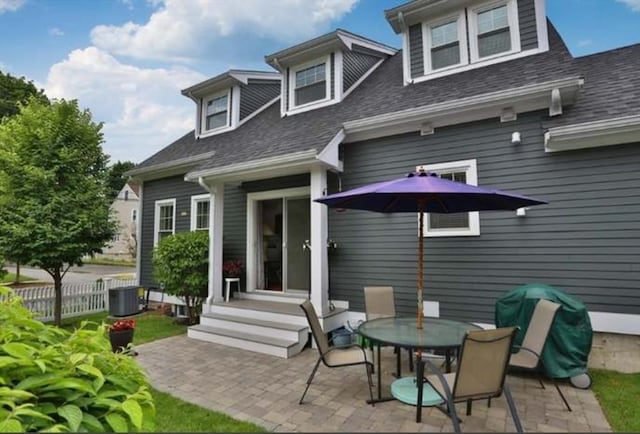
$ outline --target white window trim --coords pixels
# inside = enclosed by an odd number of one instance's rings
[[[424,76],[433,73],[440,73],[451,70],[456,69],[469,64],[467,43],[466,18],[465,10],[463,8],[459,13],[438,18],[438,19],[422,23],[423,57]],[[431,63],[431,28],[451,21],[455,19],[457,26],[460,57],[460,62],[456,64],[434,70],[432,70]]]
[[[211,134],[225,131],[231,128],[232,104],[232,99],[235,100],[232,96],[231,87],[221,92],[215,93],[203,98],[202,97],[201,110],[201,121],[200,119],[201,136],[211,135]],[[222,97],[227,96],[227,114],[226,125],[221,126],[213,129],[207,130],[206,125],[207,112],[206,108],[209,101]]]
[[[195,195],[191,196],[191,218],[190,229],[191,231],[200,230],[204,231],[205,228],[196,229],[197,221],[197,204],[200,202],[207,201],[211,204],[208,206],[212,207],[211,198],[211,194],[203,194],[199,195]],[[209,216],[209,225],[211,225],[211,219]],[[210,228],[206,228],[207,232]]]
[[[176,198],[166,199],[155,201],[154,218],[154,247],[157,246],[159,239],[158,240],[159,226],[159,219],[160,215],[159,211],[161,206],[166,205],[173,205],[173,223],[172,234],[175,234],[176,222]]]
[[[466,160],[426,165],[417,166],[416,170],[424,170],[428,172],[442,173],[466,171],[467,184],[476,186],[478,185],[477,176],[477,163],[476,159]],[[463,236],[480,236],[479,212],[473,211],[469,213],[469,228],[454,229],[450,228],[444,229],[429,229],[429,222],[428,213],[425,214],[423,233],[423,237],[440,237]]]
[[[288,95],[288,107],[287,114],[293,114],[306,111],[320,106],[327,105],[334,102],[336,98],[331,99],[331,83],[332,79],[331,72],[331,54],[292,67],[289,72]],[[325,66],[325,74],[326,94],[325,98],[300,105],[295,105],[295,95],[296,73],[301,70],[305,69],[324,62]]]
[[[519,20],[516,0],[492,0],[468,9],[469,46],[470,50],[471,62],[483,62],[489,60],[511,55],[520,52],[521,48],[519,26]],[[507,17],[510,31],[511,45],[511,50],[480,58],[478,51],[478,29],[477,20],[478,14],[483,12],[501,6],[507,6]]]

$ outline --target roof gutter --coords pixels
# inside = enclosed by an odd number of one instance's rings
[[[424,125],[428,124],[428,129],[496,117],[501,117],[504,111],[508,110],[514,114],[548,108],[551,116],[562,114],[561,107],[572,104],[577,96],[577,92],[582,86],[584,82],[583,77],[573,77],[564,79],[556,80],[500,91],[403,110],[345,122],[344,127],[349,142],[413,131],[422,130]]]
[[[635,115],[601,120],[550,128],[545,133],[545,152],[556,152],[629,143],[640,142],[640,114]]]
[[[134,168],[124,173],[122,176],[131,177],[135,180],[139,180],[143,181],[183,173],[191,167],[215,155],[216,151],[212,151],[201,154],[169,161],[153,165],[146,166],[138,168]]]

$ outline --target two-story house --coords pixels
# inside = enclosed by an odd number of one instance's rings
[[[111,242],[103,249],[103,253],[97,256],[106,258],[124,260],[134,260],[137,253],[137,228],[138,214],[140,210],[139,191],[139,185],[128,183],[124,185],[115,198],[110,208],[112,214],[117,222],[118,228]]]
[[[595,331],[640,335],[640,75],[640,45],[636,45],[574,59],[546,16],[544,0],[415,0],[385,12],[387,20],[403,42],[400,51],[341,29],[267,56],[265,62],[278,72],[230,71],[182,91],[196,103],[196,128],[128,172],[141,184],[142,200],[138,267],[141,285],[153,286],[151,258],[153,247],[161,238],[178,231],[208,230],[210,234],[209,294],[200,323],[188,332],[193,337],[287,357],[299,351],[307,340],[306,322],[297,304],[309,296],[327,331],[363,316],[363,286],[390,285],[395,287],[397,311],[406,314],[415,313],[415,244],[418,228],[418,217],[406,214],[384,215],[355,211],[340,212],[311,201],[326,194],[400,176],[418,166],[459,181],[517,192],[550,202],[522,213],[493,212],[427,216],[425,230],[425,312],[484,324],[493,322],[495,299],[506,290],[526,283],[541,282],[560,287],[587,304]],[[230,303],[223,303],[222,263],[226,259],[242,259],[246,264],[242,293]]]

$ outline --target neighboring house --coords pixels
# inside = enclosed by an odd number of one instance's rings
[[[491,212],[428,216],[425,231],[425,311],[460,320],[493,323],[495,299],[510,288],[536,281],[560,287],[586,303],[597,331],[640,335],[640,44],[574,59],[546,16],[544,0],[441,1],[417,0],[385,12],[390,25],[403,38],[400,51],[341,29],[265,57],[277,73],[232,70],[182,91],[197,104],[196,128],[128,172],[141,184],[142,209],[138,269],[142,285],[157,286],[152,277],[151,254],[159,239],[178,231],[209,230],[211,237],[209,294],[200,325],[190,329],[189,336],[284,356],[296,353],[305,342],[304,319],[295,304],[309,295],[327,331],[363,317],[363,286],[394,285],[397,311],[405,315],[415,313],[417,215],[384,215],[356,211],[338,212],[311,201],[314,197],[397,177],[420,166],[455,180],[507,190],[546,200],[550,204],[519,212]],[[242,259],[246,264],[241,300],[223,305],[222,262],[227,259]],[[273,327],[274,341],[260,340],[265,327]],[[259,319],[289,325],[260,324],[264,329],[253,327]],[[328,239],[338,244],[328,250]]]
[[[110,208],[118,223],[118,230],[111,241],[99,256],[113,259],[134,260],[137,252],[137,237],[136,239],[138,217],[140,201],[139,196],[139,185],[131,183],[127,183],[122,188],[114,200]]]

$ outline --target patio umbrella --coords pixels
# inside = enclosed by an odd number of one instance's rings
[[[315,201],[334,208],[366,210],[384,213],[406,212],[419,213],[419,225],[417,287],[418,307],[417,320],[418,328],[422,328],[423,310],[423,237],[424,213],[453,213],[488,210],[515,210],[519,208],[542,204],[546,202],[519,195],[443,179],[432,173],[418,171],[398,179],[376,183],[316,199]]]

